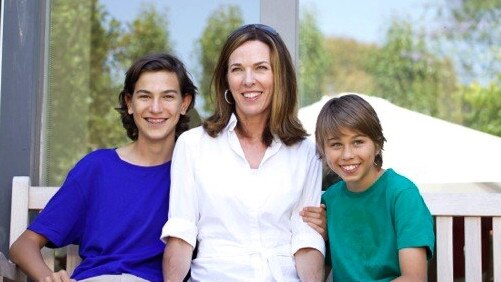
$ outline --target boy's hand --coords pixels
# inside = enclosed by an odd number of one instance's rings
[[[75,279],[71,279],[68,273],[64,270],[60,270],[60,271],[52,273],[52,275],[50,276],[48,276],[43,280],[40,282],[76,282],[76,280]]]
[[[312,206],[303,208],[303,210],[299,212],[302,217],[304,222],[305,222],[311,227],[319,233],[323,238],[326,242],[328,239],[327,235],[326,222],[326,216],[325,205],[323,204],[319,207],[314,207]]]

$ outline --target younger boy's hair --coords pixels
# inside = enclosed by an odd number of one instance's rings
[[[324,146],[328,138],[337,137],[341,136],[342,129],[349,129],[355,131],[368,137],[375,143],[379,152],[375,159],[375,164],[377,168],[381,168],[383,163],[382,152],[384,144],[386,140],[382,131],[382,127],[376,112],[370,104],[363,98],[355,94],[348,94],[330,99],[322,108],[317,119],[315,135],[317,150],[321,158],[325,158]]]

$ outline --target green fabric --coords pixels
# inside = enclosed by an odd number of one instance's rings
[[[347,190],[345,181],[341,181],[331,186],[322,196],[322,202],[326,205],[327,213],[327,226],[329,239],[328,262],[332,267],[334,281],[389,281],[400,276],[398,249],[413,247],[423,247],[427,249],[428,259],[432,258],[434,246],[433,219],[420,194],[414,183],[388,168],[370,188],[360,193],[354,193]]]

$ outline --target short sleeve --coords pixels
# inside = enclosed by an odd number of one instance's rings
[[[51,199],[46,206],[29,226],[28,229],[43,236],[49,241],[47,247],[60,247],[71,244],[79,244],[81,237],[81,233],[84,228],[85,215],[86,207],[84,194],[75,176],[70,172],[67,178],[59,190]]]
[[[433,219],[425,203],[416,187],[413,187],[402,190],[397,196],[395,204],[395,223],[397,235],[397,248],[399,249],[417,247],[423,247],[427,249],[427,256],[429,260],[433,255],[435,238],[433,228]]]

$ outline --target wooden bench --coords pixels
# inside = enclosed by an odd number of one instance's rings
[[[464,232],[465,242],[464,246],[465,264],[465,278],[466,282],[482,281],[481,226],[481,217],[492,217],[492,253],[493,277],[495,282],[501,282],[501,193],[426,192],[422,194],[427,206],[435,217],[436,227],[436,237],[437,281],[453,281],[453,235],[452,223],[454,217],[464,217]],[[39,187],[31,186],[29,177],[14,177],[12,187],[11,227],[10,234],[10,241],[11,245],[27,227],[29,211],[43,209],[48,201],[56,192],[59,187]],[[26,276],[0,253],[0,282],[3,277],[17,281],[26,280]],[[67,251],[66,269],[71,273],[80,261],[76,246],[68,246]],[[54,250],[43,248],[44,260],[50,268],[54,269]]]
[[[453,217],[464,217],[464,246],[465,268],[465,281],[468,282],[484,281],[482,268],[481,237],[481,218],[484,217],[492,218],[492,245],[491,243],[492,258],[493,278],[495,282],[501,282],[501,193],[468,193],[431,192],[421,193],[430,211],[435,216],[436,234],[437,281],[453,281],[453,261],[454,257],[453,252]]]
[[[45,187],[31,186],[30,177],[17,176],[13,178],[12,187],[11,210],[10,235],[10,246],[26,229],[29,223],[29,215],[30,211],[38,211],[44,208],[48,201],[57,191],[60,187]],[[26,281],[26,276],[13,263],[9,261],[0,252],[0,267],[1,265],[0,282],[4,278],[16,281]],[[78,246],[71,245],[66,248],[66,270],[71,274],[80,260],[78,253]],[[53,271],[55,267],[55,249],[43,248],[42,253],[45,262]]]

